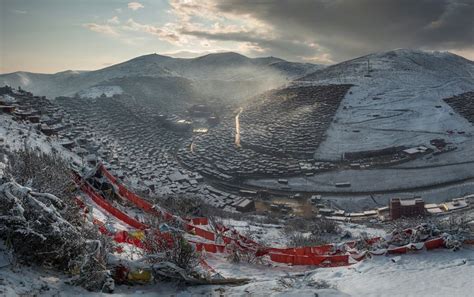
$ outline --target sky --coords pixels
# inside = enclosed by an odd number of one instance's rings
[[[68,70],[91,70],[103,68],[141,55],[155,53],[177,57],[194,57],[216,52],[233,51],[252,57],[263,56],[275,56],[292,61],[331,64],[374,52],[402,48],[450,51],[474,61],[474,0],[230,0],[0,0],[0,74],[21,71],[52,73]]]

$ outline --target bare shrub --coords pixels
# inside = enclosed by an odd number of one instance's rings
[[[278,280],[278,284],[282,287],[286,289],[302,288],[306,287],[310,287],[314,289],[323,289],[336,288],[325,280],[319,279],[312,279],[314,273],[310,273],[305,275],[302,277],[297,276],[293,276],[287,275],[289,276],[282,277]]]
[[[191,244],[179,233],[160,233],[155,230],[147,230],[144,242],[143,256],[141,261],[150,264],[152,268],[154,277],[158,279],[171,280],[190,281],[195,279],[202,278],[195,270],[199,265],[199,255]]]
[[[154,217],[150,219],[152,228],[145,231],[144,248],[142,251],[143,259],[148,263],[154,264],[162,262],[169,262],[189,272],[193,270],[199,262],[199,255],[194,248],[184,237],[181,230],[180,222],[166,221],[166,225],[170,225],[168,232],[160,232],[159,229],[165,223],[161,217]]]
[[[14,180],[18,183],[32,188],[39,192],[49,193],[62,198],[71,196],[71,190],[74,185],[71,178],[70,170],[67,163],[59,155],[53,154],[46,154],[28,149],[24,149],[7,155],[8,160],[7,167],[5,171],[5,176],[10,179]]]
[[[201,204],[199,200],[184,197],[168,196],[159,199],[159,204],[166,209],[172,213],[176,215],[184,217],[195,216],[199,216],[201,211]]]
[[[300,233],[295,233],[289,236],[289,245],[294,247],[309,246],[321,245],[327,243],[326,241],[322,239],[319,235],[309,234],[311,235],[305,236]]]
[[[293,218],[295,219],[288,220],[285,226],[285,230],[287,233],[300,232],[304,233],[309,232],[314,235],[333,234],[338,234],[339,230],[337,223],[331,220],[323,218],[313,218],[309,219],[303,218]]]
[[[328,242],[324,239],[328,236],[325,235],[331,235],[338,234],[340,231],[338,225],[333,221],[323,218],[313,218],[309,219],[303,218],[293,218],[295,219],[288,220],[285,226],[284,231],[289,239],[291,246],[305,246],[320,245]]]
[[[90,224],[74,225],[67,221],[61,214],[60,210],[64,210],[64,203],[54,195],[34,192],[13,182],[8,182],[0,186],[0,236],[14,252],[18,261],[27,264],[36,264],[41,266],[55,268],[73,274],[78,283],[84,285],[87,289],[99,290],[106,279],[108,274],[105,267],[108,248],[107,239],[101,236],[95,227]],[[96,246],[91,252],[91,242],[95,242]],[[95,282],[87,281],[92,278]]]
[[[19,262],[55,268],[73,275],[73,283],[81,285],[90,290],[101,290],[104,283],[108,283],[110,288],[111,281],[106,266],[107,253],[111,250],[111,240],[100,234],[97,227],[85,221],[75,200],[76,191],[71,178],[67,164],[58,156],[44,154],[27,150],[7,154],[8,163],[5,174],[7,180],[14,180],[0,185],[0,236],[14,252]],[[27,183],[28,187],[21,186],[16,182]]]
[[[227,260],[228,260],[233,263],[242,263],[240,262],[255,264],[253,263],[257,263],[260,259],[257,257],[255,252],[249,249],[250,250],[245,250],[239,247],[235,242],[232,242],[226,245],[226,247],[227,257],[226,255]]]
[[[161,206],[170,211],[174,214],[184,217],[222,217],[236,219],[238,220],[249,217],[241,213],[230,212],[223,210],[206,203],[199,199],[193,197],[183,196],[169,196],[161,198],[155,198],[154,200]]]
[[[441,230],[451,232],[457,232],[455,233],[465,232],[470,229],[468,225],[470,221],[470,219],[464,216],[453,215],[444,219],[440,219],[436,221],[435,222],[436,226]]]

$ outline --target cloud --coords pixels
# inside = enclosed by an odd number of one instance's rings
[[[118,25],[120,22],[117,16],[115,16],[107,20],[107,23],[114,25]]]
[[[163,55],[171,56],[177,58],[192,58],[199,57],[205,55],[217,53],[222,52],[226,52],[229,50],[221,50],[218,49],[214,50],[205,50],[201,51],[185,50],[181,50],[166,52],[163,53]]]
[[[176,51],[201,52],[213,50],[237,50],[251,56],[271,55],[290,60],[319,63],[333,63],[369,53],[397,48],[414,48],[444,50],[449,50],[469,56],[474,52],[474,2],[470,0],[329,0],[281,0],[277,1],[257,0],[169,0],[170,9],[168,13],[173,17],[171,22],[163,24],[157,23],[143,23],[130,19],[123,23],[116,16],[100,24],[87,24],[90,30],[111,35],[120,35],[120,39],[126,41],[155,37],[175,46]],[[144,7],[140,2],[130,2],[128,6],[133,11]]]
[[[238,0],[216,1],[212,0],[214,9],[228,15],[248,17],[256,19],[271,27],[278,40],[285,41],[297,40],[307,43],[314,43],[320,45],[320,51],[329,53],[334,60],[342,60],[370,52],[403,47],[416,48],[443,49],[456,49],[461,50],[474,49],[474,3],[470,0],[361,0],[357,1],[347,0],[328,1],[324,0],[306,0],[292,1],[288,0],[274,1],[262,1]]]
[[[162,40],[166,41],[170,43],[179,45],[184,41],[182,37],[178,34],[176,32],[173,28],[173,24],[166,24],[160,27],[147,24],[142,24],[137,22],[130,18],[123,27],[124,30],[133,31],[137,31],[147,33],[157,37]]]
[[[264,34],[257,34],[251,31],[245,29],[239,30],[226,30],[204,29],[198,29],[182,28],[179,32],[185,35],[189,35],[210,40],[241,42],[240,49],[249,54],[261,54],[265,53],[287,58],[292,57],[300,60],[309,55],[313,55],[318,52],[318,50],[313,43],[306,43],[301,41],[288,39],[280,39],[271,37]]]
[[[89,23],[82,25],[86,28],[94,32],[100,33],[111,36],[119,36],[119,34],[115,28],[111,26],[106,24]]]
[[[135,11],[139,9],[144,8],[144,7],[141,3],[137,2],[129,2],[128,4],[128,8]]]
[[[251,56],[273,55],[293,60],[307,60],[310,55],[312,57],[320,52],[320,47],[313,41],[304,39],[300,40],[289,37],[284,37],[274,29],[272,24],[263,21],[249,14],[237,14],[232,11],[225,11],[218,6],[220,2],[212,0],[193,1],[171,0],[169,5],[173,8],[169,12],[177,16],[177,20],[174,25],[179,35],[184,36],[193,41],[193,43],[206,44],[216,46],[216,43],[222,47],[235,50],[235,47],[241,52]],[[329,59],[323,59],[327,62],[331,62]]]
[[[130,45],[135,45],[146,40],[145,36],[141,36],[136,33],[144,33],[156,37],[159,39],[175,45],[181,45],[187,42],[187,38],[185,36],[178,34],[174,24],[169,23],[162,26],[157,26],[139,23],[130,18],[125,23],[121,23],[118,17],[115,16],[101,23],[89,23],[83,24],[83,27],[95,32],[115,37],[119,40]]]

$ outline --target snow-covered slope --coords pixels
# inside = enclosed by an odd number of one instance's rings
[[[429,144],[430,139],[443,138],[457,145],[461,151],[464,146],[472,148],[473,142],[474,127],[442,100],[453,95],[474,90],[474,62],[447,52],[430,52],[402,49],[365,56],[325,68],[300,79],[297,84],[309,84],[348,83],[354,85],[343,100],[327,133],[327,139],[321,145],[316,153],[316,158],[336,160],[340,158],[342,153],[378,149],[400,145],[414,145]],[[368,64],[370,63],[370,76],[367,76]]]
[[[171,81],[175,79],[187,79],[194,80],[197,84],[201,81],[222,81],[222,85],[226,86],[233,82],[237,83],[257,81],[268,87],[276,87],[292,79],[305,75],[321,68],[319,65],[288,62],[274,57],[252,59],[236,53],[218,53],[190,59],[175,58],[154,54],[141,56],[125,62],[94,71],[77,72],[67,71],[54,74],[42,74],[23,72],[18,72],[0,75],[0,85],[19,86],[38,95],[44,95],[52,98],[58,96],[70,96],[94,86],[110,86],[109,81],[113,79],[126,78],[130,79],[144,77],[161,78]],[[255,92],[264,91],[255,87]],[[139,98],[139,94],[130,94]]]

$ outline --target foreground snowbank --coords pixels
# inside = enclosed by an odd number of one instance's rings
[[[216,258],[208,261],[225,276],[250,277],[254,280],[248,285],[235,287],[221,286],[201,286],[187,287],[166,283],[161,283],[145,286],[117,286],[115,296],[155,296],[159,295],[190,296],[198,295],[217,296],[221,293],[226,296],[315,296],[315,292],[320,296],[418,296],[470,296],[474,287],[472,280],[474,273],[474,248],[466,248],[457,252],[447,250],[423,251],[398,257],[378,257],[358,263],[350,267],[310,269],[310,267],[280,267],[271,269],[265,266],[242,264],[236,266]],[[49,271],[41,271],[37,269],[10,265],[5,260],[0,268],[0,295],[13,296],[36,293],[45,296],[68,296],[72,295],[95,296],[106,295],[88,292],[82,289],[65,284],[66,279]],[[318,284],[325,280],[331,288],[318,289]],[[7,253],[0,248],[1,257],[8,257]],[[285,277],[286,286],[279,281],[281,277]]]

